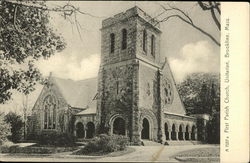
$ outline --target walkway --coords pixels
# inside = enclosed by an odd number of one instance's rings
[[[91,162],[91,161],[96,162],[96,161],[101,162],[108,162],[127,161],[131,161],[136,162],[134,161],[151,162],[179,162],[170,156],[172,156],[180,152],[187,150],[201,148],[210,147],[213,145],[186,145],[184,146],[131,146],[137,150],[134,152],[126,155],[115,157],[99,157],[83,156],[79,157],[71,155],[64,155],[63,153],[61,157],[59,154],[51,155],[35,155],[13,154],[0,154],[0,161],[33,161],[31,162],[38,161],[47,161],[51,162],[55,161],[59,162],[63,161],[64,162],[82,162],[86,161]]]

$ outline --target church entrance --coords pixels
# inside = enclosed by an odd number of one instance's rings
[[[125,135],[125,120],[119,117],[117,118],[116,118],[113,124],[113,134],[121,135]]]
[[[89,139],[94,137],[95,127],[93,122],[88,122],[87,125],[87,129],[86,138],[88,138]]]
[[[143,128],[141,132],[141,138],[144,139],[149,139],[150,138],[149,134],[150,136],[149,131],[149,122],[145,117],[143,120],[143,125],[142,126]]]
[[[84,138],[85,133],[83,124],[79,122],[76,124],[76,134],[77,138]]]

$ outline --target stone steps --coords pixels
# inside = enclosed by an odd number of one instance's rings
[[[192,145],[203,144],[199,141],[176,141],[172,140],[171,141],[167,141],[166,140],[165,145],[175,146],[173,145]]]
[[[142,145],[145,146],[160,146],[164,144],[160,144],[160,143],[148,140],[144,140],[143,138],[142,143]]]

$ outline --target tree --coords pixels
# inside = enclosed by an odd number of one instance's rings
[[[195,73],[188,75],[184,80],[184,81],[177,85],[179,92],[181,98],[189,114],[192,113],[204,113],[213,114],[213,112],[217,112],[219,111],[220,103],[220,83],[219,76],[218,74],[208,73]]]
[[[207,141],[208,143],[212,143],[219,144],[220,142],[220,112],[216,112],[218,113],[214,113],[211,117],[211,118],[208,122],[206,127],[207,135],[207,139],[208,137]]]
[[[23,121],[21,116],[16,114],[17,113],[9,112],[6,116],[5,114],[4,120],[5,122],[10,124],[11,126],[11,134],[12,135],[8,136],[8,139],[16,143],[16,142],[20,141],[23,137]]]
[[[2,113],[0,113],[0,145],[2,145],[6,140],[7,142],[7,137],[11,135],[11,128],[10,124],[9,124],[4,121],[4,114]]]
[[[194,73],[189,75],[188,75],[184,81],[177,85],[179,92],[181,98],[187,110],[188,115],[189,114],[202,114],[206,113],[210,115],[210,119],[207,124],[206,126],[207,138],[207,142],[210,143],[220,143],[220,83],[219,76],[218,74],[206,73]]]
[[[54,32],[49,23],[50,12],[56,12],[72,23],[72,19],[69,17],[73,16],[74,22],[80,35],[79,27],[81,27],[77,20],[76,13],[87,15],[93,17],[99,17],[88,13],[84,12],[69,3],[69,0],[64,6],[50,7],[46,4],[46,0],[41,1],[31,0],[0,0],[0,32],[1,34],[0,41],[0,104],[4,103],[10,99],[12,94],[12,90],[17,90],[25,95],[29,94],[30,92],[34,90],[34,86],[39,82],[43,84],[46,82],[37,68],[34,63],[38,60],[43,59],[47,59],[56,52],[60,52],[65,48],[66,44],[62,37]]]
[[[49,15],[48,11],[42,10],[38,8],[22,4],[23,1],[14,1],[0,0],[0,34],[1,32],[0,42],[0,103],[3,103],[11,98],[11,90],[15,89],[25,94],[29,94],[30,92],[34,90],[34,86],[36,83],[41,81],[42,77],[39,71],[35,66],[34,62],[42,58],[47,59],[57,51],[61,51],[65,48],[65,44],[60,36],[54,33],[53,29],[49,25]],[[46,6],[44,2],[35,2],[34,0],[33,5],[38,4],[42,6]]]
[[[183,10],[168,3],[166,4],[160,4],[161,6],[168,15],[158,22],[159,23],[168,21],[172,18],[177,18],[184,22],[203,34],[204,35],[211,39],[216,45],[220,46],[220,40],[218,40],[211,34],[200,27],[196,24],[194,22],[190,16],[189,17],[188,13]],[[204,12],[209,11],[213,20],[215,24],[215,27],[220,31],[221,26],[220,23],[220,13],[221,15],[220,7],[220,3],[215,1],[211,1],[207,2],[198,1],[197,4]],[[159,14],[162,15],[163,13]]]

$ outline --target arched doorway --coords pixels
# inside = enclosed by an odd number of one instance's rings
[[[191,139],[194,140],[195,140],[195,129],[196,131],[195,126],[192,126]]]
[[[121,135],[125,135],[125,120],[119,117],[115,119],[113,125],[113,134]]]
[[[171,138],[172,140],[176,140],[176,128],[174,123],[172,126]]]
[[[189,126],[187,124],[186,129],[185,136],[185,140],[189,140],[190,139],[189,136]]]
[[[165,123],[165,134],[166,140],[169,140],[169,136],[168,125],[169,124]]]
[[[76,125],[76,134],[77,138],[84,138],[85,133],[84,129],[84,125],[80,122],[79,121]]]
[[[142,131],[141,132],[141,138],[144,139],[149,139],[150,137],[149,130],[150,132],[149,127],[150,129],[149,122],[145,117],[143,120],[142,128],[143,127]]]
[[[178,136],[179,140],[184,140],[183,137],[183,129],[181,124],[179,127],[179,129]]]
[[[95,127],[94,123],[92,122],[88,122],[86,126],[87,126],[87,129],[86,138],[90,139],[88,138],[93,138],[94,137]]]

